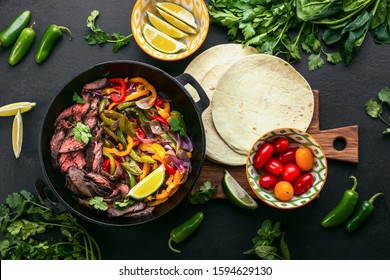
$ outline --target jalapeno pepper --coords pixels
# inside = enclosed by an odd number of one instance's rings
[[[363,201],[359,206],[352,217],[348,220],[346,227],[347,232],[352,232],[356,230],[363,225],[363,224],[369,217],[372,213],[374,209],[374,207],[373,203],[376,198],[384,194],[382,193],[377,193],[371,197],[368,201]]]
[[[110,84],[119,84],[119,89],[120,93],[118,98],[118,96],[116,93],[112,93],[110,96],[111,100],[116,103],[120,103],[125,99],[126,95],[126,84],[124,80],[120,78],[112,78],[110,79],[109,80]]]
[[[43,63],[49,56],[52,50],[58,41],[62,36],[62,31],[64,30],[68,32],[69,34],[69,40],[71,40],[72,36],[71,32],[67,27],[55,25],[56,24],[51,24],[46,30],[40,40],[36,53],[36,62],[39,63]]]
[[[18,38],[18,37],[22,31],[27,25],[29,21],[31,16],[31,12],[29,10],[25,10],[27,11],[22,12],[11,21],[8,26],[5,27],[0,33],[0,46],[2,46],[7,47],[12,45]]]
[[[351,189],[344,192],[343,196],[340,201],[322,221],[320,225],[326,228],[333,227],[339,225],[348,219],[352,213],[357,203],[359,198],[359,194],[355,191],[357,186],[357,179],[353,176],[349,176],[355,181]]]
[[[20,62],[25,56],[29,50],[33,43],[35,39],[35,32],[33,29],[35,22],[31,25],[32,26],[23,29],[15,43],[11,51],[8,61],[11,66],[13,66]]]
[[[186,221],[172,230],[170,233],[170,237],[168,241],[168,245],[171,250],[177,253],[180,253],[181,251],[174,248],[172,246],[171,242],[179,243],[185,240],[195,232],[196,230],[200,225],[204,218],[204,214],[202,212],[198,212]]]

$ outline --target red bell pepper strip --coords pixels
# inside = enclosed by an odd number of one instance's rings
[[[162,99],[158,98],[157,97],[155,104],[153,105],[158,106],[160,107],[164,102]]]
[[[176,170],[170,165],[166,163],[164,163],[165,168],[168,173],[168,174],[172,175],[175,174]]]
[[[120,92],[119,98],[116,93],[111,93],[110,97],[113,102],[118,103],[122,103],[126,96],[126,84],[124,80],[120,78],[112,78],[108,80],[111,86],[119,90]],[[118,89],[115,85],[115,84],[119,84],[120,87]]]
[[[157,115],[153,115],[152,118],[157,120],[163,124],[169,127],[169,124],[167,120],[162,117]]]

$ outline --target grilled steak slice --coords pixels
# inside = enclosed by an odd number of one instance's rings
[[[72,106],[61,112],[61,113],[56,119],[55,124],[54,122],[54,127],[57,127],[61,120],[63,120],[71,122],[73,118],[73,106]]]
[[[90,108],[88,112],[85,116],[83,120],[83,123],[88,126],[89,126],[92,132],[93,129],[96,125],[98,121],[98,106],[99,100],[98,98],[94,98],[91,103],[90,106]]]
[[[61,172],[63,173],[67,172],[68,168],[72,166],[73,166],[77,167],[81,169],[84,168],[85,164],[86,164],[82,149],[77,151],[60,154],[60,156],[58,162]]]
[[[90,92],[96,90],[102,89],[108,87],[109,87],[109,83],[107,78],[103,78],[98,80],[97,80],[93,82],[86,84],[83,88],[82,92]]]
[[[122,183],[118,183],[120,184],[117,184],[113,191],[111,195],[104,200],[108,203],[112,203],[115,201],[121,201],[125,199],[130,190],[130,187],[126,184]]]
[[[102,164],[102,147],[103,143],[92,140],[88,144],[86,152],[86,170],[95,173],[100,173],[101,168]]]
[[[140,211],[128,213],[125,215],[124,216],[124,217],[137,218],[143,217],[149,215],[154,211],[155,207],[148,207]]]
[[[51,155],[52,159],[52,163],[54,167],[58,167],[58,160],[59,150],[62,144],[65,139],[66,132],[64,130],[60,129],[54,133],[54,134],[51,139],[50,144]]]
[[[67,169],[67,173],[65,177],[66,179],[66,187],[76,196],[82,198],[91,198],[94,194],[94,193],[87,184],[88,180],[86,180],[85,175],[85,173],[80,169],[74,166],[72,166]]]
[[[63,142],[58,152],[61,153],[67,153],[79,150],[84,149],[86,143],[80,142],[74,139],[73,135],[71,135],[69,134]]]
[[[142,210],[146,208],[146,204],[144,202],[140,201],[132,205],[123,209],[117,209],[113,207],[115,206],[110,206],[107,211],[108,218],[109,217],[118,217],[128,215],[126,214],[137,212]]]
[[[90,103],[88,102],[86,102],[82,104],[81,103],[73,105],[73,117],[75,121],[76,122],[80,122],[88,112],[90,107]]]
[[[102,170],[101,169],[101,174],[102,174],[106,177],[111,181],[115,181],[119,179],[123,172],[123,170],[119,163],[117,162],[115,162],[116,168],[114,174],[112,175],[109,173]]]
[[[106,189],[111,193],[112,193],[112,187],[110,182],[107,178],[100,174],[94,173],[87,173],[86,176],[98,185]]]

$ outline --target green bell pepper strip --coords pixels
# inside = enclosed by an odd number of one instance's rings
[[[12,45],[18,38],[23,29],[28,25],[31,16],[31,12],[28,10],[26,10],[14,18],[0,33],[0,46],[2,46],[7,47]]]
[[[112,119],[116,120],[120,119],[123,115],[118,112],[114,110],[104,110],[103,113],[108,117]]]
[[[362,226],[363,224],[371,215],[374,209],[374,207],[373,203],[376,198],[382,195],[385,195],[382,193],[377,193],[371,197],[368,201],[363,201],[359,206],[352,217],[348,220],[346,227],[347,232],[352,232],[356,230]]]
[[[182,114],[180,112],[173,110],[175,111],[171,111],[170,116],[167,120],[172,130],[177,132],[182,136],[186,135],[186,131],[187,131]]]
[[[125,137],[123,133],[119,128],[116,132],[117,137],[118,135],[118,140],[123,146],[123,150],[126,150],[127,148],[127,142]]]
[[[137,125],[135,122],[131,122],[124,114],[120,119],[119,123],[119,127],[123,134],[124,133],[132,137],[135,137],[136,135],[135,128],[136,130]]]
[[[180,253],[181,251],[176,249],[172,247],[172,241],[176,243],[179,243],[185,240],[189,237],[195,232],[202,222],[204,218],[204,214],[202,212],[198,212],[186,221],[172,230],[170,233],[170,237],[168,241],[168,245],[169,247],[173,252]]]
[[[136,102],[134,101],[129,101],[127,102],[123,102],[117,105],[116,108],[117,110],[121,111],[131,106],[135,106],[136,104]]]
[[[116,166],[114,157],[110,154],[105,152],[102,152],[103,156],[107,157],[110,161],[110,173],[112,176],[115,172]]]
[[[49,56],[52,50],[58,41],[62,36],[62,31],[64,30],[68,32],[69,34],[69,40],[73,39],[72,38],[72,34],[71,32],[67,27],[55,25],[56,24],[51,24],[46,30],[43,35],[39,42],[36,52],[36,62],[39,63],[43,63]]]
[[[150,121],[150,120],[145,114],[142,110],[134,107],[130,107],[123,110],[127,113],[125,114],[130,114],[137,119],[138,123],[142,125],[143,124]]]
[[[105,126],[102,126],[103,132],[107,135],[111,137],[117,142],[119,140],[117,135],[109,128]]]
[[[120,163],[120,165],[124,170],[128,171],[132,174],[136,176],[140,176],[142,174],[142,170],[135,161],[131,160],[129,161],[125,161]]]
[[[13,66],[20,62],[25,56],[31,47],[35,39],[35,32],[33,29],[35,22],[33,22],[31,26],[23,29],[15,43],[12,49],[9,57],[8,62],[11,66]]]
[[[131,150],[130,153],[130,157],[137,162],[143,163],[147,163],[154,164],[156,161],[151,157],[146,155],[140,156],[133,150]]]
[[[110,103],[108,99],[107,98],[103,98],[100,102],[98,106],[98,110],[99,114],[101,114],[109,104]]]
[[[106,115],[104,111],[101,113],[99,114],[101,115],[99,115],[102,121],[108,126],[110,126],[115,123],[115,120],[112,119],[107,116]]]
[[[136,184],[137,183],[133,174],[129,171],[125,169],[124,169],[128,176],[128,181],[130,189],[134,187]]]
[[[351,189],[345,191],[340,201],[329,213],[321,222],[321,226],[326,228],[333,227],[339,225],[348,219],[352,213],[357,203],[359,198],[359,194],[355,191],[357,186],[357,179],[353,176],[349,176],[355,181]]]

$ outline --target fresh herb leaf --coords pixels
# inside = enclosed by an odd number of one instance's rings
[[[172,130],[178,132],[182,136],[186,135],[186,125],[185,125],[183,117],[180,112],[176,111],[171,111],[170,116],[167,120]]]
[[[79,104],[83,104],[87,101],[85,100],[76,93],[78,92],[74,92],[73,97],[72,95],[72,100]]]
[[[122,209],[132,205],[136,202],[135,201],[134,199],[126,199],[122,201],[115,201],[114,203],[114,207],[118,209]]]
[[[206,181],[200,186],[198,192],[194,189],[191,191],[188,197],[189,203],[193,204],[194,205],[200,204],[204,204],[216,194],[218,189],[218,185],[213,187],[210,181]]]
[[[39,260],[72,259],[101,259],[100,250],[98,245],[91,235],[84,229],[70,213],[66,212],[59,214],[53,213],[40,199],[36,199],[30,192],[23,190],[22,191],[8,195],[4,204],[0,204],[0,221],[1,225],[0,254],[0,259],[24,259],[28,260],[32,259]]]
[[[308,58],[308,68],[310,71],[318,69],[324,66],[324,61],[321,56],[321,52],[317,54],[311,54]]]
[[[331,53],[325,53],[327,58],[327,61],[335,64],[342,61],[342,58],[340,52],[335,52]]]
[[[92,134],[90,132],[90,127],[85,125],[81,122],[78,122],[74,128],[72,129],[72,133],[76,141],[82,142],[86,144],[88,144],[89,140],[93,138]]]
[[[367,114],[374,118],[378,118],[382,113],[383,112],[381,104],[379,103],[375,100],[371,98],[365,104],[365,106]]]
[[[390,106],[390,88],[386,87],[384,88],[383,88],[378,92],[378,96],[379,100],[386,103]]]
[[[93,206],[95,209],[105,211],[108,209],[108,205],[104,200],[104,198],[99,196],[95,196],[89,200],[89,205]]]
[[[255,252],[260,258],[268,260],[274,260],[275,258],[276,253],[278,249],[276,247],[272,246],[258,246],[255,248]]]
[[[125,36],[118,32],[110,34],[106,32],[96,25],[96,20],[100,13],[98,10],[93,10],[86,20],[87,26],[90,30],[90,32],[84,36],[85,40],[91,45],[95,45],[97,44],[102,45],[106,43],[113,43],[112,51],[117,53],[120,49],[129,44],[132,34]]]
[[[280,247],[281,255],[284,259],[289,260],[290,260],[290,254],[288,246],[284,238],[285,234],[284,232],[280,240]]]
[[[386,103],[390,105],[390,90],[387,86],[379,91],[377,95],[380,102],[372,98],[366,101],[365,106],[366,113],[373,118],[378,118],[389,127],[387,129],[383,131],[383,134],[389,134],[390,132],[390,122],[385,120],[386,119],[382,116],[383,110],[382,103]]]

